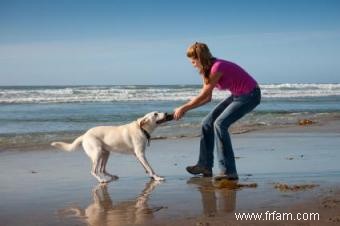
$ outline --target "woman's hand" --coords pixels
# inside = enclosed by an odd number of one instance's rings
[[[185,108],[182,106],[183,107],[176,108],[174,111],[174,119],[177,120],[178,120],[183,117],[186,112]]]
[[[186,112],[190,110],[198,107],[211,101],[212,96],[212,92],[217,82],[221,76],[222,74],[218,72],[212,76],[210,79],[211,80],[208,84],[204,83],[201,91],[200,94],[195,97],[187,103],[178,108],[177,107],[174,111],[174,120],[178,120],[183,117]]]

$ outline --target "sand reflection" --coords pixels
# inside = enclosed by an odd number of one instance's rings
[[[73,207],[69,207],[58,211],[60,216],[65,217],[75,217],[85,221],[88,225],[95,226],[103,226],[108,225],[112,226],[119,225],[127,225],[142,224],[149,220],[153,219],[154,215],[153,213],[163,208],[164,207],[157,207],[149,208],[148,201],[150,195],[159,183],[153,180],[150,180],[140,194],[136,198],[132,200],[113,203],[108,190],[107,184],[99,184],[92,190],[93,202],[85,208]]]
[[[210,178],[192,177],[187,182],[187,184],[191,184],[197,186],[198,190],[201,194],[201,198],[203,215],[209,216],[213,216],[218,213],[225,213],[234,212],[236,205],[236,189],[217,189]]]

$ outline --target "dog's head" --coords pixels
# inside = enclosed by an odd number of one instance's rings
[[[137,120],[140,127],[145,127],[150,129],[151,130],[152,130],[162,123],[173,120],[173,114],[162,113],[158,112],[154,111],[156,112],[151,112],[147,114],[143,117]]]

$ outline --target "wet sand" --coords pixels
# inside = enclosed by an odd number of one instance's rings
[[[197,162],[199,138],[181,139],[153,140],[147,151],[147,157],[155,171],[166,178],[166,182],[158,183],[148,179],[143,169],[133,156],[127,155],[111,154],[108,164],[108,171],[119,176],[119,180],[100,186],[90,174],[90,163],[83,151],[68,153],[51,149],[35,151],[0,151],[0,225],[133,225],[137,224],[148,225],[241,225],[245,224],[312,225],[339,224],[340,218],[340,151],[340,121],[330,121],[321,124],[266,130],[233,135],[233,142],[241,185],[256,184],[257,186],[242,187],[233,189],[217,186],[208,178],[191,177],[184,168]],[[268,211],[303,213],[320,213],[320,221],[280,221],[276,220],[260,221],[238,221],[234,214],[245,212],[264,213]],[[219,169],[215,163],[214,174],[219,174]]]

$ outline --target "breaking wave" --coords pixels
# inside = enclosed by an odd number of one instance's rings
[[[70,103],[93,102],[148,101],[184,101],[192,98],[199,93],[201,87],[196,85],[191,85],[155,86],[144,86],[139,86],[43,86],[39,87],[35,86],[29,87],[0,87],[0,104],[44,103]],[[286,98],[298,98],[309,97],[313,98],[324,97],[340,97],[340,84],[290,84],[265,84],[260,86],[262,91],[263,98],[275,99]],[[222,99],[231,94],[227,91],[220,91],[216,90],[214,93],[214,99]]]

